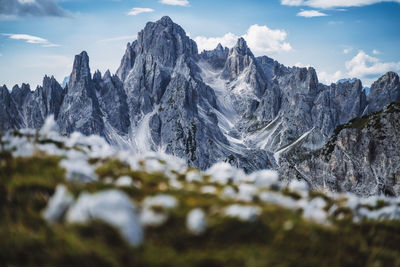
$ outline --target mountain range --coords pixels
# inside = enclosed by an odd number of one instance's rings
[[[32,91],[28,84],[15,85],[10,92],[6,86],[0,87],[0,131],[25,128],[40,129],[48,115],[53,115],[62,134],[67,135],[75,131],[88,135],[101,135],[112,145],[142,153],[150,150],[164,152],[185,159],[188,164],[204,170],[219,161],[225,161],[248,172],[261,169],[274,168],[279,170],[282,179],[304,179],[312,188],[354,192],[360,195],[383,194],[400,195],[399,134],[400,108],[389,104],[400,101],[400,87],[399,76],[393,72],[386,73],[372,85],[368,96],[359,79],[343,80],[330,85],[319,83],[315,68],[287,67],[266,56],[255,57],[243,38],[239,38],[235,46],[230,49],[219,45],[213,50],[199,53],[196,43],[188,37],[184,30],[167,16],[158,21],[147,23],[134,42],[128,44],[116,74],[91,72],[87,52],[75,56],[72,72],[64,88],[52,77],[44,76],[43,85]]]

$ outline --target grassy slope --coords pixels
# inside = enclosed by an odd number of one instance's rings
[[[0,265],[5,266],[277,266],[400,266],[400,223],[395,221],[387,222],[366,221],[354,225],[349,218],[334,222],[332,226],[323,226],[303,220],[299,212],[286,210],[275,205],[260,204],[263,210],[262,216],[254,222],[243,222],[233,219],[216,216],[210,216],[206,233],[200,236],[193,236],[185,229],[185,220],[187,212],[194,207],[201,207],[210,214],[217,213],[225,205],[230,204],[213,195],[200,194],[197,187],[190,190],[181,190],[165,189],[163,185],[167,179],[161,174],[149,174],[132,170],[127,166],[116,160],[97,162],[100,181],[82,185],[66,185],[76,195],[84,190],[93,192],[112,187],[101,182],[105,177],[117,178],[121,175],[130,175],[133,179],[142,183],[142,189],[126,188],[122,189],[136,202],[144,197],[161,191],[175,196],[179,201],[179,208],[172,212],[166,224],[157,228],[147,228],[145,242],[141,247],[135,248],[129,246],[115,229],[99,221],[95,221],[85,225],[70,225],[60,223],[50,226],[41,218],[41,213],[57,184],[64,182],[65,171],[58,166],[60,158],[38,155],[28,158],[13,158],[9,152],[2,152],[0,158]]]

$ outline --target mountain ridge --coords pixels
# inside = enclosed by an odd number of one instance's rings
[[[26,84],[14,88],[9,96],[2,87],[1,101],[5,104],[0,115],[3,130],[27,127],[39,129],[48,115],[54,114],[62,134],[69,134],[77,130],[87,135],[94,134],[102,136],[113,145],[132,149],[140,153],[150,150],[165,152],[185,159],[189,165],[204,169],[219,161],[226,161],[249,172],[260,169],[276,168],[280,162],[280,157],[296,143],[309,150],[317,150],[326,143],[336,127],[356,118],[382,109],[393,101],[400,101],[400,88],[398,75],[390,71],[374,83],[368,98],[360,80],[352,79],[329,85],[320,84],[315,68],[287,67],[266,56],[255,57],[243,38],[239,38],[236,45],[230,49],[218,45],[215,50],[198,52],[196,43],[188,37],[183,29],[168,17],[163,17],[159,21],[147,23],[134,42],[128,43],[119,67],[114,76],[107,70],[102,77],[98,71],[91,75],[88,56],[85,51],[76,56],[67,86],[63,90],[54,78],[45,77],[43,86],[32,92]],[[40,93],[45,89],[46,94]]]

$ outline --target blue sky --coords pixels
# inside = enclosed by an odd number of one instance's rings
[[[286,65],[311,66],[316,68],[321,82],[329,83],[342,78],[359,77],[366,86],[389,70],[400,72],[400,37],[399,33],[400,19],[400,1],[361,0],[217,0],[82,0],[0,0],[0,84],[5,84],[10,88],[15,84],[30,83],[33,90],[41,82],[44,75],[53,75],[61,82],[71,71],[74,55],[86,50],[89,54],[92,71],[99,69],[103,72],[108,68],[114,73],[123,55],[127,42],[134,40],[147,21],[154,21],[168,14],[174,21],[182,26],[190,36],[198,42],[199,48],[212,48],[219,42],[231,47],[239,36],[243,36],[256,55],[267,55]]]

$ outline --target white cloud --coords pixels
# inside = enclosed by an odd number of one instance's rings
[[[43,47],[60,47],[61,45],[50,43],[46,44],[43,44]]]
[[[243,35],[254,54],[261,55],[266,53],[275,52],[288,51],[292,50],[291,45],[285,41],[287,37],[287,33],[285,31],[277,29],[278,30],[273,30],[265,26],[260,26],[256,24],[250,27],[245,35]]]
[[[303,63],[299,62],[298,62],[293,66],[301,68],[308,68],[313,66],[310,65],[304,65]]]
[[[325,71],[317,71],[318,75],[318,79],[321,83],[329,85],[332,83],[336,83],[339,80],[345,77],[345,76],[340,70],[333,73],[329,73]]]
[[[0,0],[0,16],[2,15],[7,17],[34,16],[47,16],[66,17],[70,17],[71,15],[69,12],[61,8],[58,4],[59,0]]]
[[[160,0],[159,2],[163,4],[169,5],[182,6],[189,6],[189,1],[187,0]]]
[[[359,53],[349,61],[345,62],[346,71],[337,71],[333,73],[329,73],[325,71],[318,72],[319,81],[325,84],[329,84],[334,83],[341,79],[351,77],[355,77],[360,78],[363,82],[364,86],[368,86],[372,83],[380,76],[389,71],[393,71],[397,72],[400,71],[400,62],[381,62],[378,58],[371,56],[367,54],[363,51],[359,51]]]
[[[345,22],[341,21],[337,21],[331,20],[333,21],[329,21],[328,24],[331,25],[335,25],[342,24]]]
[[[2,35],[7,36],[11,39],[18,40],[23,40],[31,44],[42,44],[43,47],[57,47],[61,45],[54,44],[43,38],[27,34],[4,34]]]
[[[37,2],[34,0],[18,0],[19,3],[24,4],[31,4]]]
[[[228,33],[221,37],[210,37],[210,38],[202,36],[196,37],[194,39],[198,46],[199,50],[200,51],[207,50],[211,50],[215,48],[220,43],[222,46],[227,47],[233,47],[236,43],[239,37],[239,36],[236,35],[232,33]]]
[[[286,42],[287,34],[284,30],[275,29],[277,30],[270,29],[266,26],[261,26],[256,24],[252,25],[242,37],[246,40],[247,44],[255,55],[264,55],[268,53],[281,52],[291,51],[292,49],[290,43]],[[237,40],[240,36],[236,35],[232,33],[228,33],[221,37],[213,37],[209,38],[201,36],[194,38],[199,48],[199,51],[205,50],[209,50],[214,49],[220,42],[223,46],[232,47],[236,44]]]
[[[304,10],[302,11],[298,13],[297,12],[297,16],[306,17],[306,18],[319,17],[328,16],[327,14],[316,10]]]
[[[128,13],[128,15],[135,16],[142,13],[147,13],[154,12],[154,9],[149,8],[145,8],[135,7],[136,8],[132,8]]]
[[[44,44],[49,42],[45,39],[38,37],[26,34],[3,34],[11,39],[20,40],[26,40],[27,43]]]
[[[124,35],[126,36],[121,36],[109,38],[107,39],[100,40],[97,42],[108,42],[119,41],[128,40],[132,40],[132,41],[136,39],[138,37],[135,35]]]
[[[375,55],[378,55],[382,53],[378,50],[375,49],[371,52]]]
[[[343,51],[344,54],[348,54],[354,49],[350,48],[345,48]]]
[[[381,62],[378,58],[370,56],[363,51],[360,51],[354,58],[346,62],[345,65],[349,75],[357,77],[369,77],[374,76],[381,75],[389,71],[400,71],[400,62]]]
[[[400,3],[400,0],[281,0],[281,4],[283,5],[294,6],[308,6],[314,8],[318,8],[327,9],[332,8],[355,7],[370,5],[383,2],[395,2]]]
[[[305,2],[302,0],[282,0],[281,3],[282,5],[295,6],[299,6],[303,4]]]

